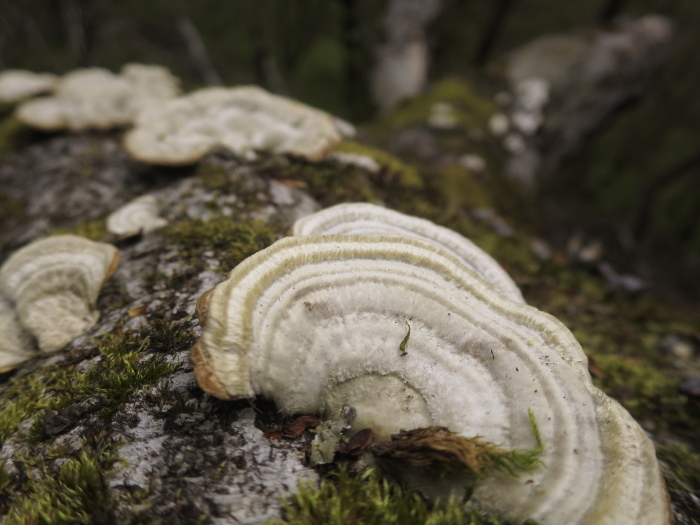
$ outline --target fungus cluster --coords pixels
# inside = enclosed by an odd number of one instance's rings
[[[298,220],[293,227],[293,235],[345,235],[362,234],[366,235],[393,234],[424,239],[432,242],[443,248],[460,260],[466,267],[472,270],[496,291],[509,299],[521,303],[525,302],[519,289],[510,277],[493,258],[466,238],[450,229],[436,225],[430,221],[410,216],[378,206],[366,203],[348,203],[334,206]]]
[[[126,135],[124,143],[127,152],[134,158],[143,162],[167,165],[192,164],[216,148],[226,149],[239,156],[250,157],[257,151],[288,154],[312,160],[321,159],[347,135],[353,132],[353,127],[326,113],[293,100],[271,94],[258,87],[247,86],[234,88],[205,88],[143,112],[137,119],[135,128]]]
[[[200,298],[198,309],[203,334],[192,350],[196,378],[203,389],[224,400],[261,395],[273,400],[283,413],[323,414],[327,420],[338,421],[344,406],[355,409],[354,429],[370,427],[383,439],[402,430],[439,426],[466,438],[477,436],[508,449],[531,450],[544,442],[543,466],[519,478],[495,471],[479,481],[469,503],[516,523],[532,518],[543,524],[661,524],[669,522],[666,493],[651,441],[626,411],[592,384],[585,354],[571,333],[554,317],[504,297],[451,254],[431,241],[397,235],[289,236],[244,261],[229,273],[228,279]],[[537,439],[533,434],[529,414],[534,414],[540,427]]]
[[[128,64],[122,68],[120,75],[116,75],[105,69],[95,68],[77,70],[66,75],[59,80],[52,96],[31,100],[21,105],[16,113],[19,120],[26,125],[46,131],[55,131],[65,129],[76,131],[91,129],[108,129],[130,125],[138,113],[147,108],[177,96],[179,89],[179,82],[165,67]]]
[[[61,235],[38,240],[22,248],[10,256],[0,269],[0,369],[7,370],[25,360],[35,353],[33,338],[40,351],[47,352],[58,350],[93,326],[99,317],[95,304],[102,284],[117,267],[119,256],[117,249],[110,244],[94,242],[74,235]]]
[[[53,91],[58,83],[58,79],[55,75],[35,73],[24,70],[16,70],[6,70],[0,73],[0,103],[12,104],[36,95]]]

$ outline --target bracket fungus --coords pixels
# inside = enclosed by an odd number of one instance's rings
[[[366,203],[347,203],[334,206],[300,219],[294,225],[292,231],[293,235],[311,235],[394,234],[425,239],[440,246],[459,259],[462,263],[475,272],[500,294],[516,302],[525,303],[520,290],[510,277],[493,258],[465,237],[447,228],[439,226],[428,220],[410,216],[378,206]]]
[[[99,317],[95,304],[103,282],[117,267],[119,256],[118,250],[110,244],[94,242],[74,235],[61,235],[38,240],[22,248],[10,256],[0,269],[0,292],[12,305],[21,326],[36,338],[38,348],[45,353],[58,350],[94,325]],[[1,367],[11,363],[0,363]],[[3,331],[2,338],[8,335]]]
[[[12,305],[8,300],[0,296],[0,374],[10,370],[20,363],[32,357],[35,353],[30,335],[24,330],[19,321]]]
[[[107,129],[130,125],[138,113],[146,108],[177,96],[179,89],[179,82],[165,67],[136,64],[126,64],[118,76],[103,68],[92,68],[73,71],[61,78],[53,96],[40,98],[26,102],[19,107],[16,114],[19,120],[28,126],[47,131],[57,131],[67,128],[74,131],[93,129]]]
[[[159,208],[157,200],[151,195],[143,195],[122,206],[110,214],[107,218],[106,225],[107,231],[113,234],[123,236],[135,235],[139,233],[146,233],[154,230],[166,225],[168,221],[166,219],[159,217]]]
[[[10,104],[18,102],[26,98],[55,90],[59,78],[51,74],[41,74],[23,70],[6,70],[0,73],[0,102]]]
[[[518,479],[503,473],[491,473],[477,484],[470,502],[505,519],[520,523],[530,517],[544,524],[661,524],[669,522],[666,492],[651,441],[629,413],[592,384],[584,352],[571,333],[555,318],[534,308],[505,299],[444,249],[421,239],[395,236],[286,237],[232,269],[227,279],[201,298],[197,306],[203,334],[192,350],[196,378],[204,390],[224,400],[259,395],[272,399],[284,413],[323,413],[327,419],[337,420],[343,406],[356,409],[354,429],[371,428],[383,439],[400,430],[441,425],[463,437],[478,437],[509,449],[529,450],[537,445],[529,419],[530,410],[536,415],[544,448],[540,458],[545,465]],[[406,335],[406,320],[412,328],[405,356],[399,348]]]
[[[136,120],[136,127],[125,136],[124,144],[128,153],[138,161],[168,165],[192,164],[216,148],[225,148],[239,156],[252,156],[256,150],[288,154],[312,160],[320,160],[347,135],[354,133],[354,128],[326,113],[290,99],[274,95],[254,86],[231,88],[205,88],[143,112]]]

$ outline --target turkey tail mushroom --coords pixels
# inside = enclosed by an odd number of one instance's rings
[[[201,387],[220,398],[233,399],[258,395],[274,400],[283,413],[322,414],[335,421],[344,406],[356,409],[353,429],[372,428],[382,440],[402,429],[440,426],[467,438],[477,436],[508,449],[526,450],[537,446],[529,418],[530,410],[536,416],[544,449],[539,459],[546,465],[519,479],[496,471],[478,482],[470,502],[513,523],[532,518],[544,525],[577,524],[670,524],[666,492],[652,443],[628,412],[592,384],[584,352],[569,330],[551,315],[504,298],[447,251],[425,240],[398,236],[333,236],[286,237],[242,262],[199,305],[207,321],[192,354]],[[406,336],[406,321],[412,327],[405,356],[399,349]]]

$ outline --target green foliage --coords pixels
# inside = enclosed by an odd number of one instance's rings
[[[112,521],[108,516],[108,509],[111,502],[111,496],[104,472],[113,462],[115,458],[106,453],[83,452],[52,470],[45,461],[24,458],[25,469],[33,471],[14,499],[3,523],[10,525],[30,525],[87,524]]]
[[[213,252],[219,263],[218,270],[226,272],[230,270],[243,260],[260,250],[269,246],[280,237],[281,229],[275,229],[259,220],[246,223],[237,222],[230,217],[222,216],[215,216],[207,220],[190,219],[169,225],[163,229],[163,233],[172,241],[180,246],[180,256],[197,268],[201,266],[205,252]]]
[[[490,518],[475,510],[466,510],[452,500],[446,505],[432,508],[419,496],[385,479],[379,479],[371,469],[361,474],[351,472],[344,465],[317,486],[309,482],[301,481],[297,493],[287,498],[284,503],[284,519],[271,522],[276,525],[349,525],[353,524],[374,525],[419,525],[505,525],[498,520]]]

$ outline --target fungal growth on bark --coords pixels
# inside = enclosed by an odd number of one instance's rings
[[[428,220],[410,216],[369,203],[348,203],[334,206],[300,219],[293,226],[293,235],[368,235],[393,234],[419,238],[433,242],[448,251],[490,285],[495,291],[516,302],[525,303],[520,290],[510,277],[493,258],[465,237],[447,228],[439,226]]]
[[[47,131],[55,131],[65,129],[76,131],[91,129],[107,129],[131,125],[138,113],[148,107],[159,104],[176,96],[179,92],[179,81],[165,67],[136,64],[126,64],[118,76],[103,68],[92,68],[73,71],[61,78],[53,96],[46,97],[26,102],[19,107],[16,114],[19,120],[29,126]]]
[[[30,334],[25,331],[19,322],[17,315],[11,303],[0,295],[0,373],[8,371],[15,367],[18,364],[30,358],[36,353],[34,349]]]
[[[61,235],[41,239],[22,248],[10,256],[0,269],[0,293],[12,306],[21,327],[35,337],[39,351],[48,352],[58,350],[93,326],[99,317],[95,304],[103,283],[117,267],[119,256],[117,249],[110,244],[94,242],[74,235]],[[18,349],[18,353],[26,352],[26,350]],[[3,340],[8,338],[3,331]]]
[[[478,437],[509,450],[531,450],[538,445],[528,414],[535,414],[544,450],[539,457],[545,466],[518,478],[497,471],[479,481],[469,502],[504,519],[519,523],[530,517],[543,524],[660,524],[669,522],[665,489],[651,441],[629,414],[592,384],[584,352],[571,333],[555,318],[534,308],[507,300],[441,247],[421,239],[397,236],[333,236],[287,237],[244,261],[229,274],[229,278],[199,300],[202,336],[192,350],[196,378],[204,390],[224,400],[260,395],[273,400],[284,413],[322,414],[327,420],[338,421],[343,406],[355,408],[354,430],[371,427],[381,440],[402,430],[439,426],[466,438]],[[409,323],[412,332],[401,354]]]
[[[254,86],[231,88],[205,88],[143,112],[136,121],[136,127],[126,135],[124,144],[128,153],[138,161],[167,165],[192,164],[216,148],[226,149],[239,156],[250,157],[257,151],[288,154],[312,160],[320,160],[347,135],[354,133],[353,127],[326,113],[290,99],[274,95]]]
[[[157,201],[152,195],[143,195],[122,206],[110,214],[107,218],[106,227],[108,232],[122,236],[134,235],[140,233],[147,233],[166,225],[167,220],[159,216],[159,209]]]
[[[51,74],[42,74],[24,70],[6,70],[0,73],[0,103],[12,104],[36,95],[53,91],[58,83],[58,77]]]

